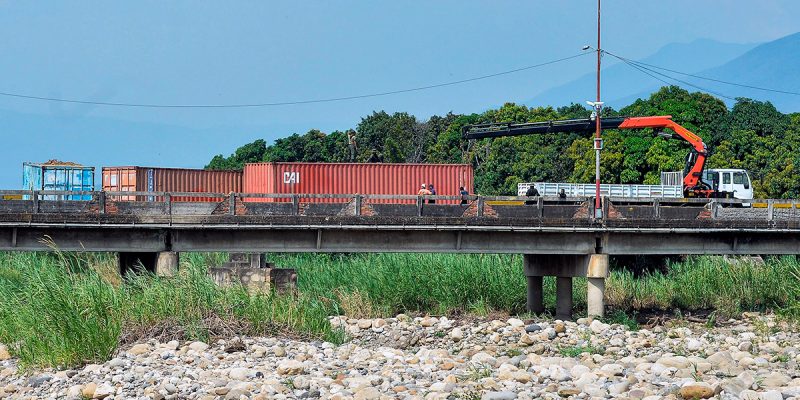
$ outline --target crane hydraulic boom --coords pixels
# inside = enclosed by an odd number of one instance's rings
[[[649,117],[614,117],[601,119],[601,129],[634,129],[653,128],[660,136],[683,139],[691,146],[691,150],[686,159],[683,182],[684,193],[688,197],[715,197],[715,193],[707,183],[703,182],[702,177],[708,152],[705,144],[700,137],[672,120],[670,116],[653,116]],[[466,139],[476,139],[548,133],[571,132],[594,132],[597,123],[592,119],[574,119],[570,120],[551,121],[528,123],[496,123],[469,125],[462,128],[462,136]],[[664,128],[672,130],[673,134],[663,133]]]

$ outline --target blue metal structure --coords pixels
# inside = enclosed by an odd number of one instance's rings
[[[78,192],[94,190],[94,167],[75,165],[68,165],[29,163],[23,163],[23,189],[40,191],[44,190],[49,191],[71,191]],[[50,195],[42,197],[42,200],[91,200],[91,195],[74,194],[76,195]]]

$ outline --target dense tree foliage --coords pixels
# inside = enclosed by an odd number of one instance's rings
[[[491,122],[528,122],[589,117],[590,111],[578,104],[557,108],[533,107],[509,103],[481,114],[433,116],[424,122],[407,113],[372,112],[356,126],[357,162],[470,163],[475,167],[476,192],[483,194],[515,194],[517,183],[539,181],[591,182],[594,178],[594,154],[591,136],[584,134],[549,134],[466,141],[461,138],[461,128],[469,124]],[[800,179],[795,168],[800,168],[800,114],[783,115],[770,103],[741,98],[730,110],[721,100],[699,91],[692,93],[675,86],[662,88],[646,99],[640,99],[618,111],[606,109],[603,116],[638,116],[671,115],[675,121],[702,137],[710,150],[708,166],[712,168],[744,168],[751,172],[757,197],[800,197]],[[655,136],[650,130],[606,130],[604,134],[604,149],[601,160],[602,180],[609,183],[658,183],[661,171],[681,170],[689,149],[685,142]],[[318,130],[312,130],[303,135],[295,134],[277,140],[270,146],[260,139],[239,148],[227,158],[217,154],[205,168],[211,169],[238,169],[248,162],[271,161],[348,162],[347,132],[336,131],[326,134]]]

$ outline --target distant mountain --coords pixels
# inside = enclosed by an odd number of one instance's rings
[[[695,73],[715,67],[734,59],[754,48],[758,44],[743,44],[725,43],[707,39],[701,39],[686,43],[674,43],[664,46],[655,53],[638,61],[691,73]],[[606,54],[602,60],[606,66],[602,71],[601,87],[604,99],[618,99],[606,102],[613,107],[619,108],[630,103],[629,99],[635,99],[638,94],[658,87],[659,82]],[[537,95],[525,103],[529,105],[567,105],[571,103],[582,103],[586,100],[594,100],[596,87],[595,73],[588,73],[579,78],[563,85],[549,89]]]
[[[746,85],[785,91],[800,92],[800,32],[756,46],[743,54],[725,63],[694,73],[694,75]],[[772,102],[781,112],[800,112],[800,96],[747,88],[661,71],[697,86],[675,83],[689,90],[696,90],[700,87],[713,94],[717,93],[731,98],[745,97]],[[662,83],[655,81],[657,83],[642,88],[637,94],[617,98],[614,103],[627,104],[640,97],[646,97]],[[654,62],[651,64],[691,73],[686,67],[674,68]],[[735,101],[724,97],[720,98],[730,105]]]

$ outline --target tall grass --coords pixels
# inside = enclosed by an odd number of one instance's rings
[[[368,299],[379,314],[390,315],[400,312],[418,311],[443,314],[455,310],[469,311],[483,308],[518,313],[524,312],[526,291],[521,256],[510,255],[374,254],[370,255],[283,255],[272,258],[278,265],[297,268],[301,291],[330,299],[342,298],[342,293],[357,293],[360,297]],[[796,304],[800,295],[798,274],[800,263],[794,256],[769,258],[765,265],[743,262],[732,265],[720,257],[697,256],[669,264],[665,272],[654,272],[638,277],[624,268],[612,271],[607,283],[606,301],[611,307],[622,310],[718,309],[728,315],[743,310],[779,309]],[[572,284],[575,307],[584,308],[586,299],[586,279],[576,278]],[[555,308],[555,279],[545,279],[544,295],[546,307]]]
[[[270,260],[280,266],[298,269],[299,296],[292,297],[277,296],[270,293],[249,293],[240,287],[219,288],[207,277],[207,267],[225,259],[225,254],[183,254],[179,276],[163,279],[148,274],[132,275],[122,279],[114,272],[115,262],[113,256],[100,254],[65,254],[57,252],[43,253],[0,253],[0,342],[8,344],[25,366],[68,367],[108,359],[121,344],[153,337],[165,340],[172,338],[207,341],[219,336],[285,333],[339,342],[344,340],[343,333],[332,329],[326,318],[331,314],[344,314],[354,317],[384,317],[404,313],[448,314],[465,312],[485,315],[495,311],[517,314],[525,313],[525,282],[520,255],[456,255],[434,254],[270,255]],[[668,265],[667,270],[636,277],[626,269],[613,270],[607,282],[607,303],[616,310],[669,309],[715,309],[730,316],[743,310],[779,309],[787,315],[800,319],[800,262],[794,257],[770,258],[765,265],[742,263],[731,265],[718,257],[691,257]],[[578,310],[585,308],[586,279],[574,279],[574,303]],[[548,277],[545,281],[545,307],[555,308],[555,280]]]
[[[175,278],[163,279],[147,274],[131,276],[124,281],[104,278],[101,272],[88,266],[104,257],[90,254],[78,260],[57,252],[51,253],[0,254],[0,342],[8,344],[24,366],[69,367],[108,359],[115,352],[123,337],[130,340],[145,339],[149,334],[172,338],[180,332],[180,339],[208,340],[219,334],[265,334],[281,332],[341,342],[341,333],[332,330],[326,319],[332,308],[317,299],[302,295],[296,298],[280,297],[269,293],[251,294],[240,287],[218,288],[206,275],[206,266],[191,258],[181,265],[181,273]]]

